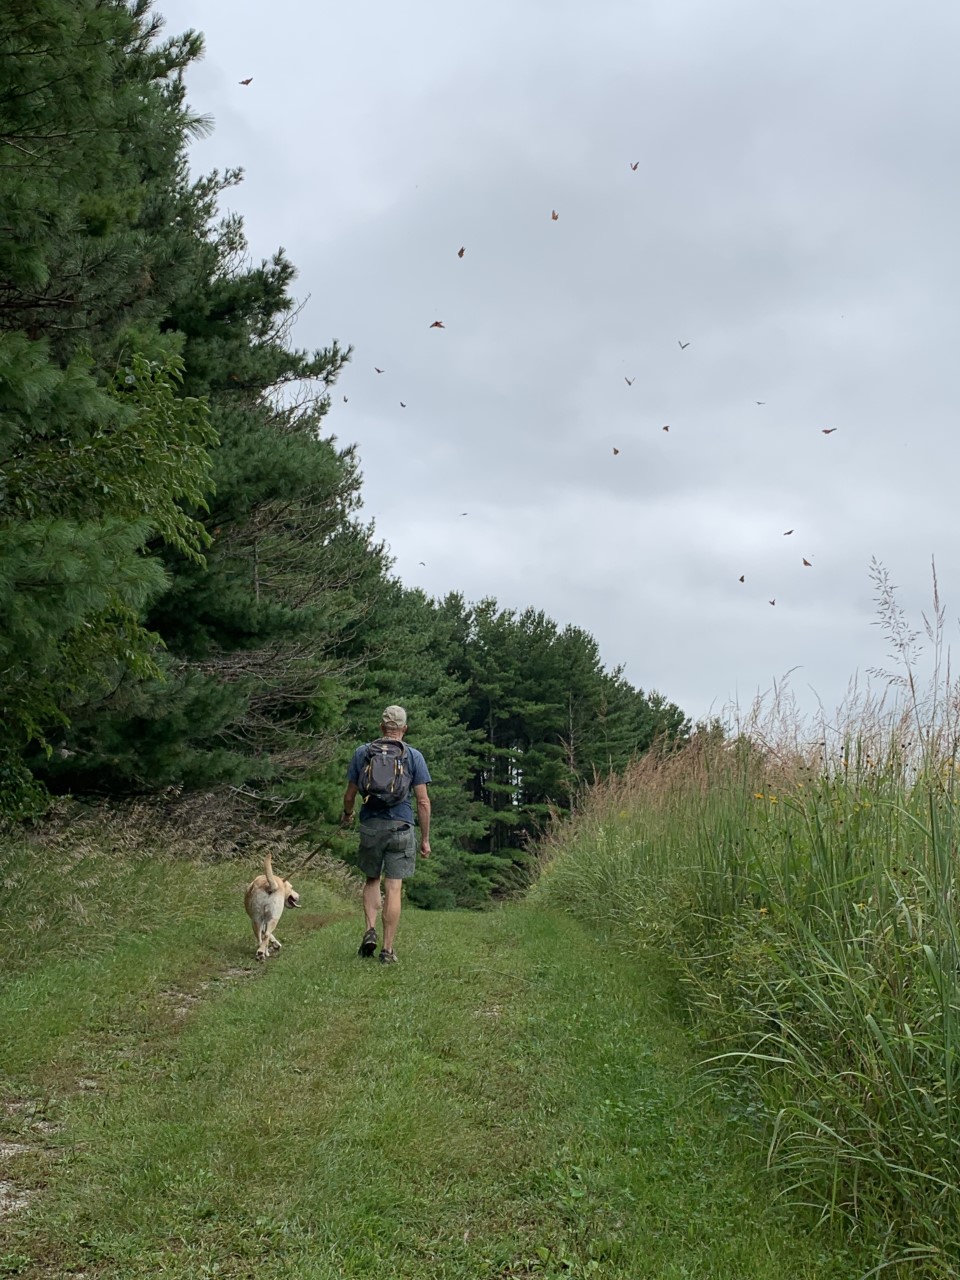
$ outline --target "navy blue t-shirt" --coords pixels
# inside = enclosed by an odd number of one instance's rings
[[[360,820],[388,817],[395,821],[413,824],[414,819],[412,802],[409,798],[392,806],[385,805],[377,801],[364,801],[360,810]],[[406,746],[407,755],[405,767],[412,773],[411,790],[418,784],[429,784],[432,780],[423,755],[413,747]],[[361,772],[366,762],[366,743],[355,751],[348,769],[348,781],[359,786]]]

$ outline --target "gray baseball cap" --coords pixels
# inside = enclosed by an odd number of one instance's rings
[[[381,718],[381,723],[384,727],[398,729],[407,727],[407,715],[405,709],[401,706],[395,704],[386,707]]]

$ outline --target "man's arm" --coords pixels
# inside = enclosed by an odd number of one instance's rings
[[[417,804],[417,815],[421,833],[420,850],[423,857],[429,857],[431,850],[429,835],[430,831],[431,809],[431,803],[428,793],[427,783],[421,783],[414,786],[414,793]]]
[[[351,781],[346,788],[343,799],[342,825],[348,825],[352,821],[355,801],[359,791],[357,784]]]

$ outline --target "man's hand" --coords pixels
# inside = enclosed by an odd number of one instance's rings
[[[429,858],[431,851],[431,846],[429,840],[424,839],[421,840],[420,853],[425,858]]]
[[[353,817],[353,813],[348,813],[344,810],[341,815],[340,823],[339,824],[341,829],[347,829],[352,825]]]

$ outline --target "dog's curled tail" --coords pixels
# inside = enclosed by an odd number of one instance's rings
[[[274,873],[272,867],[272,856],[268,853],[265,858],[264,869],[267,879],[270,893],[275,892],[281,888],[281,883]]]

